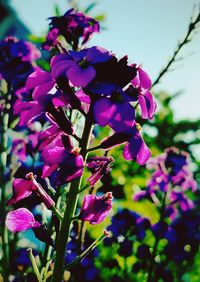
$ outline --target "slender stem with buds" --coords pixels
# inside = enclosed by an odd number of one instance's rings
[[[72,182],[69,193],[67,196],[67,203],[66,208],[60,230],[58,236],[57,246],[56,251],[56,257],[53,274],[52,281],[53,282],[62,282],[63,272],[64,256],[66,251],[66,247],[68,240],[69,237],[71,224],[73,220],[74,215],[76,208],[78,198],[79,190],[81,186],[82,177],[80,177]],[[80,144],[81,150],[80,152],[83,157],[84,161],[86,160],[87,156],[87,150],[91,134],[93,122],[92,115],[89,110],[88,115],[86,119],[82,137]]]

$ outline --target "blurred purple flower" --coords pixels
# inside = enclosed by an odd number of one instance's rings
[[[105,196],[87,195],[84,198],[84,200],[81,209],[80,216],[81,220],[90,222],[90,224],[97,224],[103,221],[108,214],[112,207],[112,194],[113,193],[109,192],[104,195]]]
[[[181,187],[181,190],[184,191],[191,188],[194,192],[197,188],[197,184],[193,177],[192,173],[189,166],[189,156],[186,152],[180,151],[176,148],[172,147],[165,150],[165,153],[156,158],[150,160],[149,164],[149,168],[153,168],[156,169],[151,180],[149,184],[152,187],[156,187],[156,186],[161,188],[170,183],[175,187],[177,186]],[[168,189],[167,187],[162,191],[166,191]]]
[[[8,212],[7,216],[6,217],[6,225],[7,227],[10,231],[15,233],[16,232],[24,231],[32,228],[36,228],[42,225],[37,221],[36,222],[33,215],[28,209],[24,208],[19,208],[19,209],[12,211]]]
[[[38,59],[41,55],[39,50],[31,43],[23,40],[19,41],[13,37],[8,37],[0,41],[0,77],[6,80],[10,85],[11,83],[14,90],[16,90],[24,86],[27,77],[34,71],[35,65],[34,61]]]
[[[45,50],[50,50],[53,48],[51,47],[56,47],[58,43],[58,39],[57,41],[59,34],[59,30],[56,28],[52,28],[54,29],[51,29],[47,35],[45,42],[42,44],[42,48]]]
[[[83,39],[82,40],[81,44],[85,44],[91,37],[95,32],[99,32],[100,28],[98,21],[80,12],[77,12],[73,9],[69,9],[63,16],[57,17],[50,17],[49,19],[51,20],[50,25],[50,33],[51,31],[56,29],[58,31],[58,35],[62,35],[70,45],[72,45],[75,50],[79,45],[80,39]],[[49,43],[49,39],[50,35],[48,33],[47,40],[48,45]],[[55,39],[56,35],[54,38],[55,43]]]
[[[24,139],[15,139],[14,141],[13,139],[12,146],[12,153],[18,156],[18,157],[20,161],[25,161],[27,156],[26,147],[26,143]]]

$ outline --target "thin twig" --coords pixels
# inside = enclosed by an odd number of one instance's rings
[[[191,21],[189,25],[188,30],[184,38],[181,42],[179,42],[174,53],[169,61],[166,65],[160,72],[158,76],[153,83],[152,86],[153,87],[160,82],[161,78],[168,72],[171,65],[177,60],[176,58],[183,46],[190,42],[192,40],[188,37],[190,37],[192,33],[196,30],[197,26],[197,25],[200,21],[200,11],[199,13],[195,19]]]

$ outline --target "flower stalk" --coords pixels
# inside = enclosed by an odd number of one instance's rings
[[[5,109],[5,113],[3,114],[2,121],[2,135],[1,142],[0,163],[0,168],[1,172],[0,173],[1,193],[1,206],[2,228],[2,235],[1,233],[2,239],[3,259],[2,265],[3,269],[4,281],[8,281],[8,272],[9,250],[8,235],[8,231],[5,225],[6,207],[6,183],[5,178],[7,162],[8,144],[8,135],[7,135],[9,120],[9,114],[8,112],[10,105],[7,97],[7,99]]]
[[[43,282],[42,278],[40,274],[39,270],[34,257],[32,251],[32,250],[30,247],[28,250],[27,248],[28,255],[30,260],[35,274],[38,280],[38,282]]]
[[[75,260],[68,264],[65,268],[65,270],[68,270],[75,265],[80,262],[95,248],[106,238],[110,235],[109,234],[107,231],[103,231],[105,232],[98,238],[84,251],[79,255],[77,256]]]
[[[72,182],[70,188],[68,196],[67,194],[66,207],[63,219],[60,230],[58,236],[57,246],[56,251],[56,256],[53,274],[51,282],[62,282],[63,272],[65,270],[61,270],[61,266],[63,266],[64,262],[64,258],[66,247],[68,240],[70,232],[71,223],[73,220],[77,204],[78,198],[79,190],[81,186],[82,177],[80,177]],[[92,117],[92,113],[89,111],[88,115],[85,122],[85,125],[82,136],[82,139],[80,143],[81,150],[80,152],[82,155],[84,160],[86,160],[87,156],[87,150],[90,139],[90,137],[92,130],[93,121]]]

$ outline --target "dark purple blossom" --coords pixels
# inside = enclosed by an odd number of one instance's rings
[[[94,46],[88,49],[84,49],[78,52],[74,51],[69,51],[68,54],[60,54],[53,57],[51,61],[51,72],[54,79],[55,79],[61,76],[66,76],[68,80],[72,83],[73,86],[78,87],[85,87],[95,79],[96,75],[95,65],[111,60],[114,55],[102,47]]]
[[[18,156],[19,160],[23,162],[24,161],[25,161],[27,157],[26,144],[25,140],[23,139],[15,139],[14,141],[13,139],[12,148],[12,153]]]
[[[181,263],[185,260],[193,258],[198,250],[200,241],[199,231],[200,229],[200,216],[199,212],[192,210],[188,210],[182,213],[181,217],[175,218],[172,222],[168,231],[165,237],[168,241],[168,243],[164,249],[164,254],[168,257],[166,259]]]
[[[1,41],[0,42],[0,77],[4,79],[13,86],[14,90],[18,89],[24,86],[26,79],[34,70],[35,66],[34,61],[38,59],[41,55],[39,50],[31,43],[26,41],[19,41],[13,37],[8,37]]]
[[[99,97],[101,98],[95,100],[93,107],[94,114],[94,118],[95,122],[101,126],[105,126],[108,125],[113,129],[116,131],[124,131],[128,129],[133,125],[135,118],[135,111],[133,106],[131,106],[130,101],[131,103],[131,99],[122,89],[115,87],[113,87],[112,92],[111,92],[109,97]],[[107,92],[108,94],[108,89]]]
[[[84,200],[81,209],[80,216],[81,220],[90,222],[90,224],[97,224],[103,221],[108,214],[112,207],[112,194],[113,193],[109,192],[102,196],[90,195],[86,195],[84,198]]]
[[[119,243],[119,252],[118,250],[119,255],[126,258],[127,257],[131,256],[133,252],[133,241],[126,239],[123,240],[123,241]]]
[[[46,40],[42,45],[42,48],[45,50],[50,50],[53,48],[51,47],[56,47],[58,44],[58,39],[57,41],[59,34],[59,30],[56,28],[52,28],[54,29],[51,29],[47,35]]]
[[[62,138],[58,135],[59,136],[46,146],[44,148],[42,151],[42,157],[45,163],[43,168],[42,175],[43,178],[51,176],[54,172],[55,180],[57,185],[63,184],[67,182],[70,182],[75,179],[81,176],[83,172],[83,168],[84,166],[83,161],[83,157],[79,154],[79,150],[73,147],[71,142],[69,136],[62,136]]]
[[[112,218],[112,222],[110,226],[109,225],[107,229],[112,232],[112,237],[110,238],[105,239],[105,244],[115,242],[120,243],[118,242],[123,241],[124,238],[128,239],[130,238],[128,237],[133,238],[133,234],[139,241],[143,240],[146,234],[146,230],[150,229],[151,225],[149,220],[146,218],[141,217],[139,214],[133,211],[126,209],[120,209]]]
[[[57,32],[57,38],[59,36],[58,35],[62,35],[69,44],[73,46],[74,50],[75,49],[79,46],[79,42],[81,44],[85,44],[91,37],[95,32],[99,32],[100,28],[98,21],[80,12],[77,12],[73,9],[69,9],[63,16],[57,17],[50,17],[49,19],[51,20],[50,25],[50,33],[54,30],[58,31]],[[56,36],[55,35],[53,36],[54,40],[49,41],[50,38],[52,38],[52,33],[51,36],[48,34],[45,46],[47,44],[51,46],[50,43],[55,41]]]
[[[28,210],[25,208],[19,208],[19,209],[12,211],[9,212],[6,217],[6,225],[7,227],[10,231],[15,233],[16,232],[24,231],[32,228],[36,228],[40,226],[41,224],[37,221],[35,221],[33,214]]]
[[[99,157],[95,157],[89,158],[89,160],[87,162],[87,166],[88,168],[92,173],[87,180],[87,182],[89,182],[91,186],[94,186],[96,182],[100,180],[103,176],[111,171],[111,165],[114,160],[112,157],[100,156]]]
[[[123,151],[123,155],[126,160],[136,160],[138,164],[143,165],[147,162],[150,157],[151,153],[140,134],[140,128],[138,124],[134,123],[134,124],[129,130],[117,133],[114,134],[109,137],[108,137],[103,140],[102,141],[100,146],[104,149],[110,149],[113,147],[123,143],[126,143]]]

